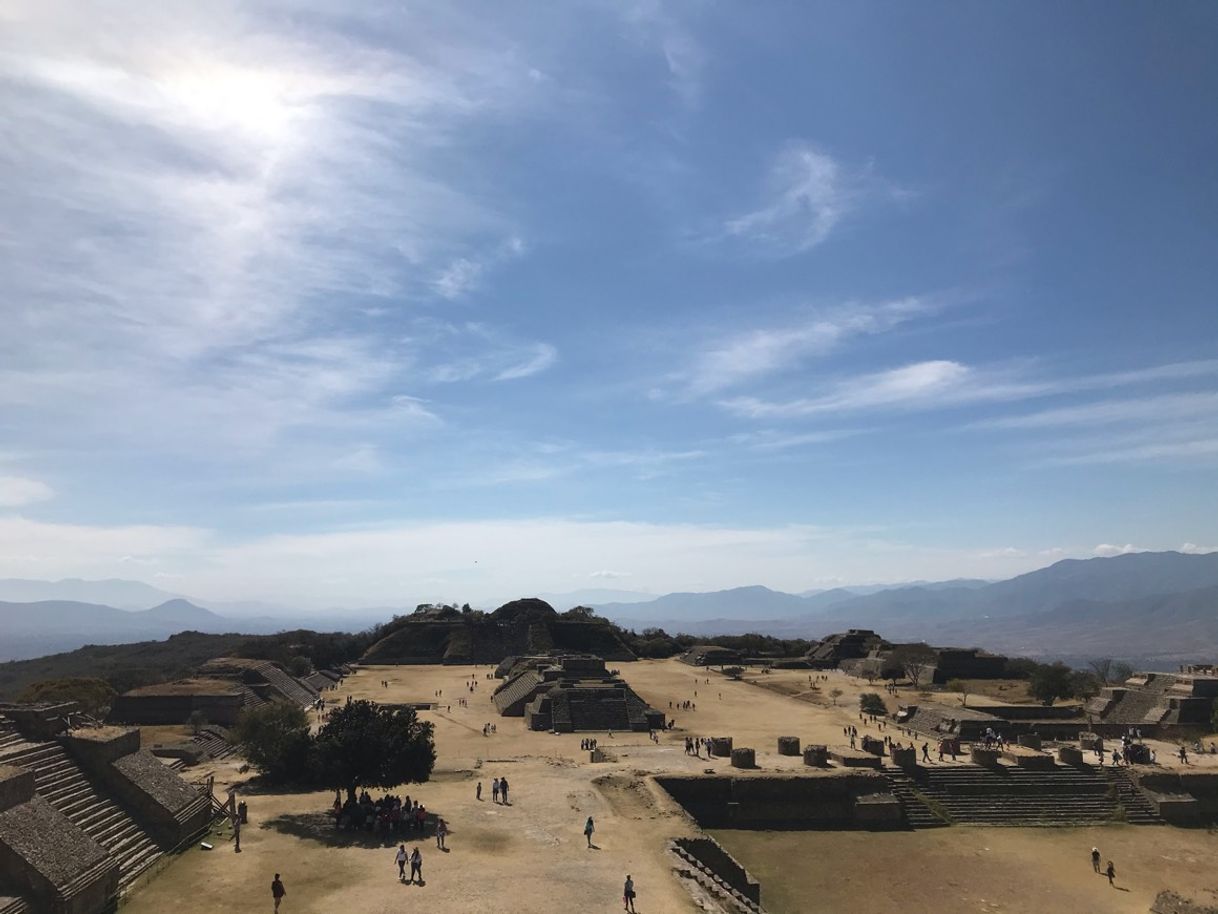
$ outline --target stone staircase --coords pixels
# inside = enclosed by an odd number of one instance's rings
[[[893,766],[885,766],[884,771],[892,788],[892,792],[900,802],[905,820],[911,829],[944,827],[950,824],[934,812],[927,804],[918,783],[903,769]]]
[[[1139,824],[1159,824],[1163,821],[1155,807],[1144,793],[1135,784],[1129,774],[1127,768],[1102,768],[1102,775],[1111,787],[1116,786],[1117,800],[1125,812],[1127,820]]]
[[[56,808],[105,849],[119,865],[119,887],[121,892],[161,858],[163,852],[126,810],[98,791],[75,761],[59,743],[30,741],[7,734],[0,738],[0,763],[34,770],[36,793]]]
[[[26,903],[21,897],[5,896],[0,896],[0,914],[29,914],[30,910]]]
[[[1136,824],[1160,824],[1162,820],[1123,772],[1103,772],[1090,768],[1055,767],[1049,770],[1034,771],[1004,765],[992,769],[973,764],[956,767],[920,767],[907,772],[887,773],[913,827],[924,827],[928,815],[934,816],[926,801],[943,810],[953,823],[1004,826],[1077,825],[1118,820]]]

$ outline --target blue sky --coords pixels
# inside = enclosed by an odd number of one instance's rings
[[[129,577],[209,598],[262,598],[320,605],[455,599],[480,601],[596,586],[658,592],[762,583],[792,591],[840,583],[1015,574],[1066,556],[1218,546],[1218,16],[1213,4],[404,3],[334,4],[17,3],[0,12],[0,276],[0,576]]]

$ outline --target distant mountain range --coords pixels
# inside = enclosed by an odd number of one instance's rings
[[[662,627],[670,632],[703,635],[757,632],[786,637],[814,638],[850,627],[873,628],[891,640],[924,640],[944,645],[979,646],[1016,655],[1076,659],[1103,655],[1164,667],[1187,660],[1218,660],[1218,552],[1198,555],[1164,552],[1060,562],[998,583],[967,579],[886,586],[847,587],[791,594],[756,585],[706,593],[674,593],[656,597],[631,591],[591,590],[541,596],[560,610],[582,603],[628,628]],[[247,616],[222,614],[231,607],[256,608],[266,604],[213,604],[210,608],[139,582],[118,580],[68,581],[0,580],[0,611],[0,660],[34,657],[91,643],[112,644],[162,638],[179,631],[259,634],[304,627],[319,630],[359,630],[414,609],[385,607],[295,613],[277,606],[274,615]]]
[[[1084,560],[1068,560],[1007,580],[993,583],[965,580],[898,586],[862,594],[845,587],[797,597],[758,586],[705,594],[673,594],[645,603],[599,605],[597,610],[620,624],[638,629],[651,626],[701,635],[759,632],[784,637],[814,637],[851,627],[873,628],[892,640],[923,640],[946,645],[978,646],[1023,656],[1077,658],[1108,655],[1166,666],[1193,659],[1218,660],[1218,553],[1198,554],[1142,553]]]

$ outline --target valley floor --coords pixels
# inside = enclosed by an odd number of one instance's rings
[[[612,760],[593,764],[579,747],[582,736],[526,732],[520,718],[498,718],[489,697],[498,681],[485,679],[492,667],[365,667],[326,697],[342,702],[348,695],[391,702],[436,701],[440,707],[421,714],[436,724],[437,767],[430,783],[400,788],[450,822],[449,853],[438,851],[432,839],[415,841],[424,855],[425,887],[399,884],[393,858],[396,843],[378,836],[336,834],[327,813],[334,794],[264,792],[232,761],[216,765],[217,792],[234,785],[251,812],[238,855],[224,833],[213,837],[214,850],[189,849],[129,899],[123,914],[212,914],[217,911],[271,911],[270,881],[279,871],[288,890],[281,914],[402,911],[559,913],[619,911],[625,874],[634,875],[641,914],[678,914],[698,910],[663,852],[668,838],[695,833],[697,828],[647,775],[668,771],[724,770],[727,763],[685,756],[685,735],[732,735],[737,746],[754,746],[762,769],[800,768],[800,759],[776,756],[776,737],[796,734],[805,742],[841,743],[843,726],[858,724],[857,696],[867,685],[833,672],[817,690],[808,689],[808,671],[782,671],[737,683],[670,660],[619,664],[623,676],[649,703],[675,716],[678,727],[655,745],[642,733],[597,734]],[[1209,879],[1218,839],[1203,831],[1114,826],[1088,829],[987,829],[959,827],[920,832],[721,832],[716,835],[762,882],[763,904],[777,914],[829,910],[948,914],[982,911],[1028,914],[1056,911],[1146,912],[1157,891],[1169,887],[1213,901],[1218,880]],[[1116,862],[1119,892],[1091,872],[1087,853],[1095,843]],[[512,806],[491,803],[490,780],[507,776]],[[587,849],[581,827],[589,814],[596,820],[595,850]],[[668,702],[696,702],[696,710],[669,710]],[[481,727],[490,721],[499,732],[484,738]],[[477,781],[483,783],[483,800],[474,799]]]

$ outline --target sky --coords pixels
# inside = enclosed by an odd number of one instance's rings
[[[851,583],[1014,575],[1061,559],[1148,549],[1218,549],[1218,6],[1208,3],[601,2],[160,2],[9,0],[0,15],[0,577],[123,577],[210,599],[260,599],[314,606],[409,605],[433,599],[480,603],[594,587],[659,593],[761,584],[792,592]]]

